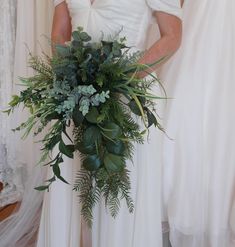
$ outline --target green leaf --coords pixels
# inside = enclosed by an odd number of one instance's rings
[[[84,117],[81,112],[80,112],[78,108],[75,108],[74,112],[73,110],[73,114],[72,118],[74,123],[76,127],[79,127],[82,123],[84,119]]]
[[[158,125],[158,122],[154,114],[148,109],[147,110],[147,114],[148,124],[148,128],[150,128],[154,123],[155,127]]]
[[[47,151],[48,150],[52,150],[56,145],[58,143],[61,141],[61,135],[55,135],[57,136],[53,136],[50,140],[46,146]]]
[[[112,154],[108,153],[105,155],[104,162],[105,166],[108,171],[113,172],[121,172],[124,168],[124,163],[122,157]]]
[[[105,128],[102,128],[102,132],[105,134],[103,135],[111,139],[116,139],[120,137],[122,133],[121,128],[116,124],[111,122],[107,124],[103,127]]]
[[[95,126],[92,126],[88,128],[84,133],[83,138],[83,144],[84,142],[85,146],[89,146],[95,143],[95,142],[99,142],[101,139],[101,132],[99,128]]]
[[[103,74],[98,74],[96,79],[96,83],[101,87],[102,87],[104,83],[106,78],[105,77]]]
[[[112,142],[113,141],[108,141],[106,144],[106,148],[110,154],[111,153],[118,155],[122,155],[125,151],[125,146],[123,142],[122,141],[118,141]]]
[[[72,159],[74,156],[73,154],[74,150],[74,145],[66,145],[62,139],[59,144],[59,151],[63,154]]]
[[[146,98],[143,96],[139,96],[138,98],[141,104],[144,105],[146,104]]]
[[[10,106],[13,107],[17,106],[18,105],[20,101],[20,97],[18,95],[14,95],[13,94],[12,99],[9,103]]]
[[[139,109],[141,113],[142,118],[144,119],[144,112],[143,107],[138,97],[133,93],[132,96],[136,103],[139,108]],[[131,93],[131,90],[130,91]]]
[[[47,186],[40,186],[33,189],[40,191],[44,191],[49,189],[49,188],[48,184]]]
[[[137,104],[136,104],[135,100],[131,100],[128,104],[128,105],[133,113],[139,116],[141,116],[142,115],[140,110]]]
[[[54,175],[51,179],[46,180],[46,182],[52,183],[52,182],[56,181],[56,179]]]
[[[44,164],[43,166],[47,166],[53,163],[58,159],[60,154],[57,154],[55,158]],[[46,159],[48,157],[48,153],[46,151],[45,156],[46,154]],[[39,163],[43,162],[41,161],[41,159]]]
[[[61,171],[59,166],[59,162],[56,162],[53,166],[53,171],[56,177],[62,181],[67,184],[69,184],[61,175]]]
[[[76,145],[76,149],[78,149],[81,153],[86,154],[94,154],[96,153],[96,149],[95,144],[87,145],[86,145],[82,142],[81,142]]]
[[[12,111],[12,109],[11,108],[8,109],[1,112],[3,113],[7,113],[9,116],[10,114]]]
[[[97,123],[97,118],[99,117],[99,113],[96,107],[92,107],[90,111],[86,114],[86,120],[91,123]]]
[[[59,113],[54,112],[45,116],[45,120],[49,121],[54,120],[61,119],[61,115],[57,114]]]
[[[86,170],[90,171],[94,171],[98,169],[101,165],[102,163],[100,157],[97,155],[90,155],[85,159],[83,161],[83,166]]]

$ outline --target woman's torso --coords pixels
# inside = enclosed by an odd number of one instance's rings
[[[91,35],[94,40],[98,40],[102,37],[105,39],[115,38],[119,33],[119,37],[126,37],[127,39],[128,45],[137,47],[139,49],[143,49],[145,41],[146,35],[147,30],[151,19],[151,15],[152,11],[145,0],[94,0],[93,3],[89,0],[67,0],[68,5],[72,19],[72,25],[74,30],[79,26],[81,26]]]

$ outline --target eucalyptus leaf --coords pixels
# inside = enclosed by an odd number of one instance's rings
[[[74,31],[73,33],[72,31],[72,37],[74,41],[80,41],[81,40],[80,37],[80,33],[78,31]]]
[[[107,170],[111,172],[120,172],[124,169],[124,165],[123,158],[119,156],[109,153],[107,153],[104,158],[104,164]]]
[[[125,151],[125,146],[123,142],[119,140],[117,141],[108,141],[106,144],[106,148],[110,154],[111,153],[118,155],[123,155],[123,154]]]
[[[91,40],[91,37],[85,32],[81,32],[79,35],[82,41],[83,41],[87,42]]]
[[[86,115],[86,117],[85,115],[87,121],[91,123],[95,123],[99,122],[97,120],[99,116],[99,113],[96,107],[92,107],[88,113]]]
[[[83,161],[83,166],[86,170],[91,171],[95,171],[95,170],[99,169],[100,165],[101,167],[102,162],[99,156],[97,155],[90,155],[85,159]]]
[[[116,139],[120,137],[122,133],[121,128],[116,124],[112,122],[107,123],[104,127],[103,129],[102,127],[102,132],[105,134],[103,135],[111,139]]]
[[[83,139],[83,143],[87,146],[89,146],[95,143],[95,142],[99,142],[101,139],[101,132],[99,128],[95,126],[92,126],[85,130],[87,131],[84,132]]]
[[[76,149],[78,149],[81,153],[86,154],[94,154],[96,153],[96,149],[95,144],[87,145],[86,146],[83,142],[79,142],[78,144],[77,142]]]
[[[70,48],[70,47],[63,45],[59,45],[58,43],[55,47],[57,54],[62,57],[70,56],[71,55]]]

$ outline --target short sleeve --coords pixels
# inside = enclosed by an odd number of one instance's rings
[[[149,7],[154,11],[159,11],[166,12],[166,13],[174,15],[180,18],[181,18],[182,15],[182,11],[181,4],[180,0],[146,0]]]
[[[65,1],[66,0],[54,0],[54,6],[56,6]]]

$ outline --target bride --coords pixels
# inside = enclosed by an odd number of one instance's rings
[[[63,43],[70,40],[71,36],[71,31],[80,25],[92,36],[93,40],[99,40],[103,33],[104,38],[112,37],[121,30],[120,37],[126,37],[129,46],[134,47],[134,49],[143,50],[146,40],[148,27],[152,20],[157,21],[161,34],[161,38],[149,49],[145,53],[140,63],[151,63],[163,57],[174,53],[180,45],[181,37],[181,21],[179,17],[181,13],[180,0],[95,0],[91,2],[90,0],[55,0],[55,8],[52,38],[55,43]],[[141,247],[145,246],[152,247],[161,246],[160,206],[159,204],[160,184],[156,176],[160,173],[155,154],[156,150],[157,129],[152,129],[149,142],[144,145],[136,146],[136,150],[134,158],[134,168],[131,163],[127,165],[131,169],[132,189],[132,196],[135,202],[135,213],[130,215],[124,205],[119,215],[115,221],[104,211],[102,207],[96,209],[94,226],[92,234],[92,247]],[[86,234],[81,237],[81,221],[80,210],[77,195],[72,191],[72,187],[56,181],[49,193],[45,193],[44,203],[37,247],[79,247],[83,236],[84,247],[91,244],[89,241],[84,241]],[[65,160],[65,164],[62,171],[64,177],[72,184],[75,175],[80,165],[78,157],[77,160]],[[84,225],[82,232],[86,232]]]

